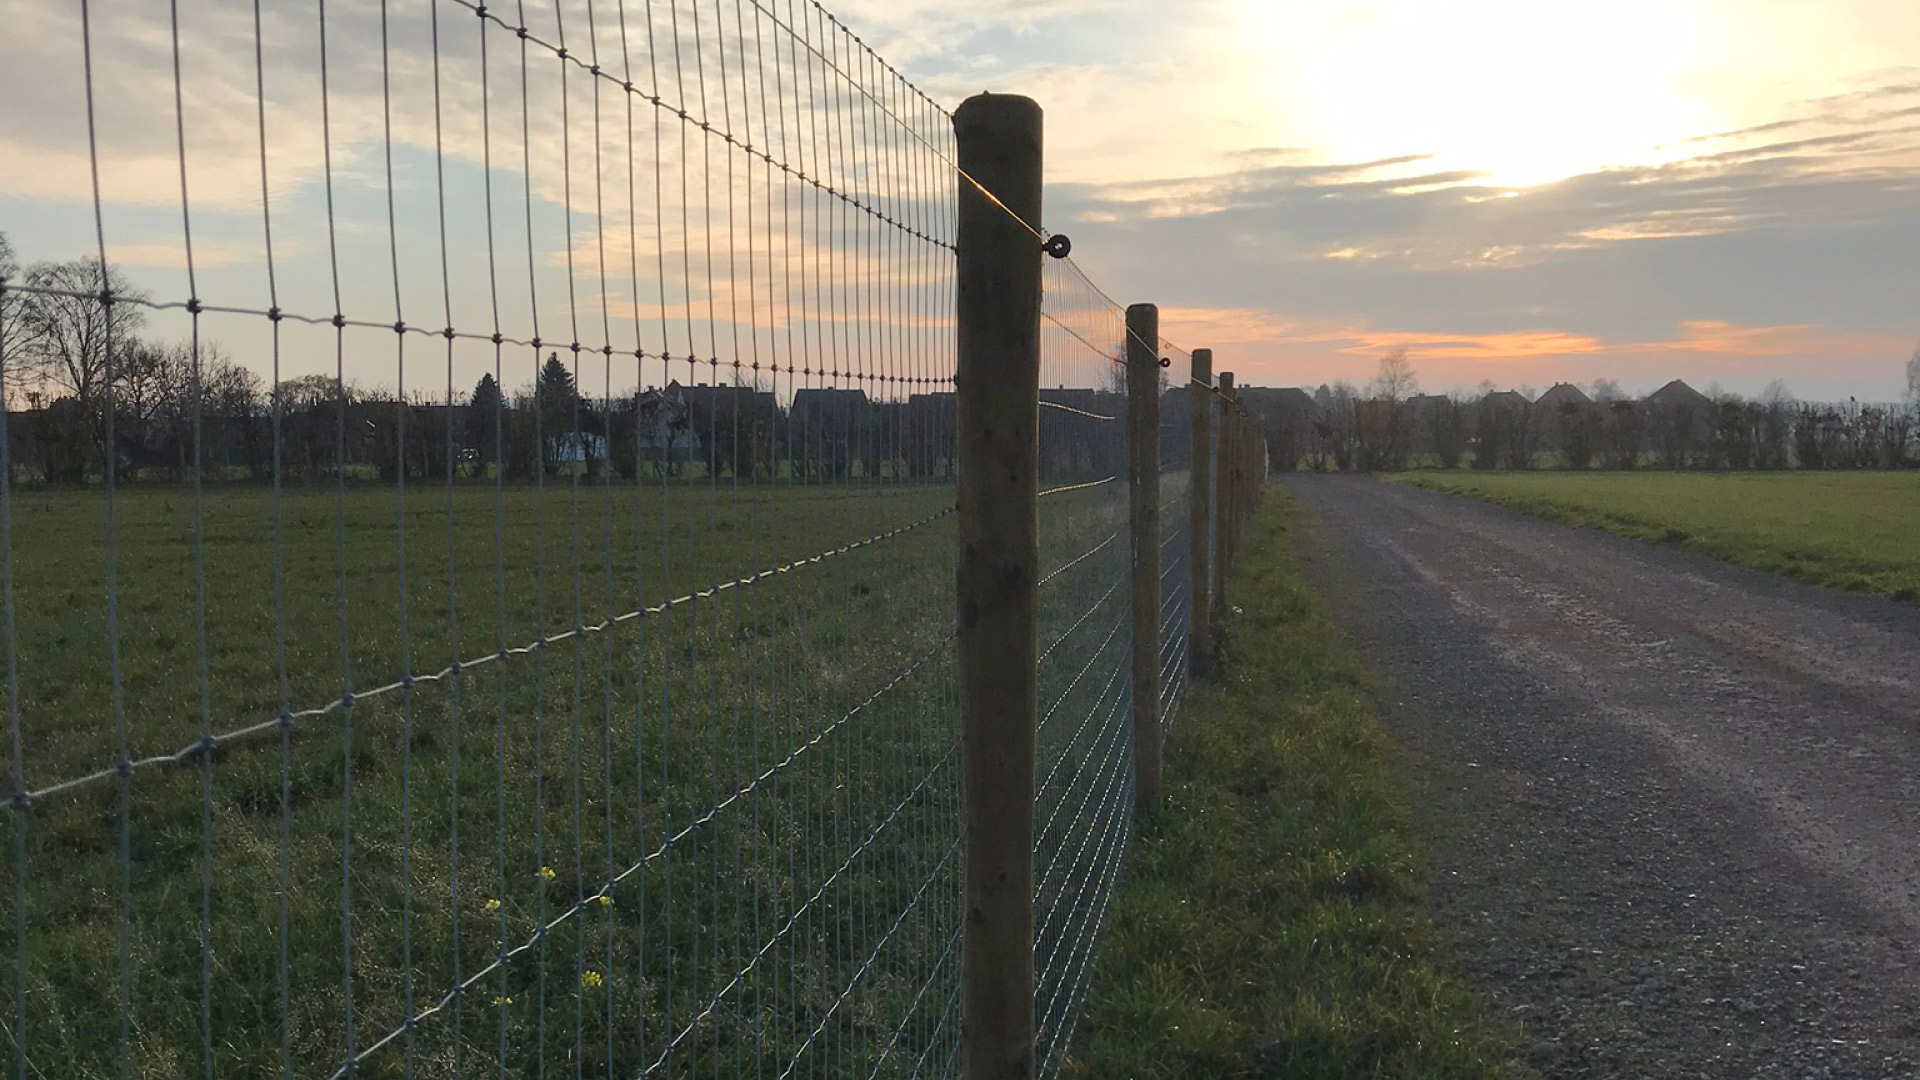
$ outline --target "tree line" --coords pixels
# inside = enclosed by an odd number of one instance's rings
[[[1563,383],[1542,394],[1496,390],[1489,382],[1473,393],[1419,394],[1404,352],[1383,359],[1379,376],[1362,389],[1342,382],[1315,392],[1263,398],[1258,390],[1245,394],[1267,430],[1273,469],[1282,470],[1390,471],[1416,467],[1495,469],[1563,468],[1743,470],[1814,469],[1890,469],[1920,466],[1920,357],[1908,368],[1913,387],[1904,403],[1798,401],[1778,380],[1754,399],[1727,392],[1700,393],[1678,380],[1645,397],[1629,397],[1612,380],[1598,379],[1586,390]]]
[[[509,392],[488,372],[465,397],[441,401],[316,374],[269,385],[216,342],[166,343],[148,337],[143,294],[118,269],[91,258],[22,267],[0,233],[0,388],[7,407],[6,462],[14,482],[74,485],[100,481],[111,469],[117,483],[181,482],[198,469],[208,480],[283,480],[501,478],[520,482],[574,471],[596,479],[606,468],[623,478],[702,475],[830,480],[881,475],[908,479],[950,475],[954,412],[951,393],[916,395],[908,401],[875,401],[859,389],[802,388],[786,403],[750,380],[642,389],[610,398],[585,394],[558,355],[549,354],[532,383]],[[117,302],[101,302],[103,284]]]

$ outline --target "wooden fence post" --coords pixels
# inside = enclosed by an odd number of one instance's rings
[[[956,243],[957,429],[957,668],[963,731],[964,913],[961,1012],[962,1074],[969,1080],[1031,1080],[1035,1070],[1033,858],[1035,833],[1035,744],[1037,723],[1038,401],[1042,244],[1024,223],[1040,221],[1042,189],[1042,110],[1028,97],[982,94],[964,101],[953,115],[959,169]]]
[[[1212,350],[1200,348],[1193,350],[1188,392],[1190,421],[1190,511],[1189,534],[1190,565],[1189,672],[1194,677],[1205,677],[1212,669],[1213,641],[1211,632],[1212,592],[1210,571],[1213,488],[1212,479]]]
[[[1132,304],[1126,310],[1127,347],[1126,362],[1128,408],[1132,595],[1132,712],[1136,802],[1143,809],[1157,804],[1161,785],[1161,738],[1159,715],[1160,538],[1159,341],[1157,305]]]
[[[1232,479],[1235,491],[1234,508],[1235,512],[1229,534],[1231,547],[1236,558],[1243,526],[1249,512],[1251,493],[1246,482],[1248,453],[1253,437],[1249,418],[1239,398],[1237,384],[1232,393],[1232,406],[1235,418],[1235,450]]]
[[[1246,453],[1254,441],[1254,427],[1246,414],[1246,407],[1240,404],[1240,385],[1233,388],[1233,527],[1227,529],[1227,540],[1232,543],[1236,558],[1240,553],[1240,527],[1246,524],[1246,516],[1255,494],[1246,485]]]
[[[1216,467],[1218,495],[1215,512],[1216,547],[1216,566],[1213,573],[1214,593],[1212,616],[1216,622],[1222,618],[1227,606],[1225,581],[1232,562],[1232,541],[1237,492],[1233,480],[1233,463],[1236,459],[1238,438],[1237,416],[1233,401],[1234,372],[1223,372],[1218,375],[1220,430]]]

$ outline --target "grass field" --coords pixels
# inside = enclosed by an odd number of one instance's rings
[[[1295,515],[1275,488],[1249,529],[1228,593],[1234,605],[1222,680],[1194,684],[1169,739],[1167,804],[1141,823],[1139,842],[1117,901],[1069,1075],[1084,1077],[1488,1078],[1502,1076],[1507,1039],[1481,1019],[1470,991],[1437,963],[1399,761],[1369,704],[1367,672],[1295,568]]]
[[[1674,544],[1746,567],[1783,573],[1818,584],[1912,601],[1920,594],[1920,472],[1640,473],[1553,473],[1404,473],[1394,478],[1432,490],[1486,499],[1533,515],[1642,540]]]
[[[333,1075],[352,1061],[354,1076],[565,1073],[733,1076],[742,1065],[802,1076],[904,1075],[942,1069],[956,1037],[949,988],[957,970],[958,723],[951,675],[952,489],[941,485],[739,486],[720,480],[672,487],[424,488],[399,501],[393,487],[289,492],[278,506],[265,490],[220,489],[204,501],[206,649],[198,645],[191,492],[143,489],[118,496],[111,580],[102,493],[18,491],[10,501],[18,689],[1,774],[39,795],[11,813],[0,899],[0,963],[19,976],[0,993],[0,1051],[35,1076]],[[1070,679],[1126,647],[1100,635],[1123,615],[1124,542],[1070,567],[1043,591],[1044,698],[1078,717],[1111,679]],[[1044,500],[1043,569],[1087,553],[1124,518],[1124,485]],[[1063,722],[1042,731],[1042,763],[1073,783],[1090,751]],[[211,731],[255,730],[183,759],[114,773],[116,763],[189,748]],[[1092,808],[1063,805],[1061,828]],[[109,579],[119,653],[110,653]]]

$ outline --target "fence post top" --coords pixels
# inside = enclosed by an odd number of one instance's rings
[[[1212,351],[1208,348],[1196,348],[1190,354],[1190,378],[1204,384],[1212,384]]]
[[[1043,111],[1034,99],[1021,95],[984,92],[965,99],[953,112],[953,123],[957,129],[969,124],[1036,123],[1040,121]]]
[[[1129,365],[1159,367],[1160,349],[1158,306],[1152,303],[1134,303],[1127,307],[1125,313],[1125,355]]]

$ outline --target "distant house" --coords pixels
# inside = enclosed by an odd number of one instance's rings
[[[843,479],[852,476],[856,462],[871,476],[879,464],[870,457],[882,450],[870,436],[877,432],[876,416],[865,390],[827,387],[796,390],[789,408],[789,428],[806,474],[825,479]]]
[[[1290,408],[1297,408],[1309,414],[1317,409],[1317,402],[1304,388],[1296,387],[1286,387],[1278,391],[1283,405]]]
[[[1580,420],[1592,404],[1591,397],[1571,383],[1557,383],[1535,400],[1532,406],[1542,445],[1551,450],[1565,449],[1566,434],[1570,427]],[[1584,449],[1580,457],[1584,461],[1586,456]]]
[[[759,418],[771,415],[775,409],[775,398],[772,392],[751,387],[720,383],[711,385],[702,383],[679,389],[695,421],[717,419],[721,422],[729,421],[737,416]]]
[[[711,474],[745,475],[759,468],[772,468],[778,409],[774,393],[747,385],[717,383],[710,385],[703,383],[681,389],[688,409],[688,428],[705,444],[702,458]]]
[[[1677,378],[1643,399],[1642,406],[1646,416],[1649,439],[1662,464],[1671,468],[1681,468],[1696,463],[1707,450],[1712,437],[1714,409],[1713,401]]]
[[[1558,414],[1565,403],[1583,407],[1592,404],[1591,398],[1577,386],[1569,383],[1557,383],[1540,396],[1533,404],[1536,410],[1549,414]]]
[[[1285,469],[1288,447],[1298,447],[1298,453],[1305,453],[1312,437],[1312,424],[1319,414],[1319,408],[1306,390],[1296,387],[1239,386],[1236,391],[1241,404],[1256,418],[1267,436],[1276,467]],[[1186,465],[1191,444],[1191,392],[1187,385],[1173,385],[1162,392],[1160,404],[1162,459],[1172,465]]]
[[[793,422],[804,430],[820,432],[842,432],[852,429],[868,410],[869,398],[863,389],[844,390],[831,387],[802,389],[795,392],[789,412]]]
[[[1285,424],[1306,427],[1317,416],[1319,409],[1314,400],[1304,389],[1296,387],[1240,387],[1236,392],[1243,406],[1266,425]]]
[[[1511,410],[1522,413],[1529,411],[1533,404],[1517,391],[1491,391],[1480,400],[1483,407],[1496,410]]]
[[[1703,412],[1711,409],[1713,404],[1712,400],[1679,379],[1674,379],[1642,400],[1644,405],[1670,408],[1683,406]]]
[[[949,415],[953,412],[957,398],[954,391],[933,391],[935,392],[914,393],[910,395],[908,400],[910,408],[917,414],[934,415]]]
[[[1249,409],[1259,414],[1284,415],[1303,420],[1309,418],[1316,413],[1318,408],[1313,397],[1303,388],[1293,387],[1267,388],[1263,387],[1250,387],[1239,390],[1239,396]]]
[[[664,389],[649,388],[636,397],[636,410],[641,442],[655,453],[670,461],[683,456],[690,457],[700,451],[701,443],[690,422],[691,411],[683,387],[675,380]]]
[[[1409,397],[1406,403],[1413,423],[1419,428],[1423,428],[1428,422],[1435,409],[1440,408],[1451,399],[1446,394],[1416,394]]]

